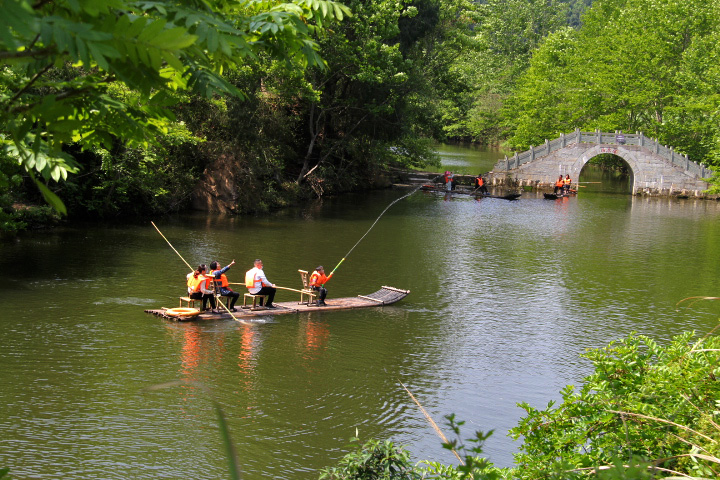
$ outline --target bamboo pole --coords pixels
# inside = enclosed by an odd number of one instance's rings
[[[190,265],[179,253],[172,245],[169,241],[162,233],[156,225],[151,220],[151,223],[153,226],[173,250],[188,267],[191,271],[195,271],[193,267],[190,266]]]
[[[400,383],[412,399],[418,406],[435,431],[441,439],[445,444],[449,444],[448,440],[436,423],[430,416],[424,408],[418,401],[406,386],[400,381]],[[452,449],[452,452],[464,467],[465,464],[455,449]]]
[[[156,225],[151,220],[151,223],[162,237],[165,239],[168,244],[188,267],[194,272],[194,270],[184,259],[179,253],[172,245],[169,241],[162,233]],[[234,316],[232,312],[224,305],[217,295],[215,295],[215,299],[231,316],[236,322],[247,324],[247,322],[240,320]]]
[[[292,291],[300,293],[302,293],[302,290],[301,290],[288,287],[277,286],[276,284],[275,288],[285,290]],[[229,285],[245,285],[244,283],[234,282],[228,282]]]

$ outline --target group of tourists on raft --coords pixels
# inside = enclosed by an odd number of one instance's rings
[[[196,270],[187,275],[187,285],[189,297],[194,300],[202,300],[202,311],[206,311],[209,301],[213,313],[221,311],[216,303],[216,296],[225,296],[228,300],[228,310],[232,312],[236,311],[235,305],[241,293],[233,291],[225,273],[235,264],[235,259],[229,265],[219,269],[220,264],[216,261],[211,262],[209,268],[204,264],[199,265]],[[260,306],[263,306],[263,298],[267,299],[263,307],[271,309],[277,308],[273,303],[277,287],[268,280],[264,273],[262,260],[256,259],[254,263],[254,267],[246,272],[244,284],[250,294],[259,296]],[[325,275],[323,266],[318,266],[309,278],[308,287],[317,292],[317,306],[326,306],[325,299],[328,291],[323,286],[332,276]]]
[[[487,195],[488,193],[487,187],[485,185],[485,180],[482,174],[478,174],[478,176],[474,180],[474,191],[479,191],[480,194]],[[446,187],[446,191],[450,192],[455,190],[456,183],[454,178],[455,176],[452,171],[446,171],[444,174],[444,180]]]
[[[559,177],[555,184],[554,193],[559,194],[557,193],[564,194],[569,194],[571,187],[571,179],[568,173],[563,179],[563,175],[559,175]]]

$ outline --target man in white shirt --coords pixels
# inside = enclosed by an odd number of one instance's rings
[[[265,306],[268,308],[278,308],[273,305],[273,302],[276,291],[275,285],[269,282],[264,273],[263,269],[263,262],[259,259],[254,260],[254,268],[246,272],[245,279],[245,284],[250,294],[257,295],[263,295],[267,296],[267,302]],[[261,304],[262,306],[262,299],[260,299]]]

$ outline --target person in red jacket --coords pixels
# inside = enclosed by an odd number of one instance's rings
[[[480,192],[481,194],[486,195],[488,194],[488,191],[485,185],[485,181],[481,173],[476,177],[475,182],[475,190]]]
[[[317,267],[310,277],[309,282],[309,286],[314,290],[318,292],[317,306],[326,306],[325,299],[328,291],[324,288],[324,284],[328,281],[332,275],[332,272],[329,278],[325,275],[323,265]]]

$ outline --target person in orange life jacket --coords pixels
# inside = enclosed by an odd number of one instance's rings
[[[265,306],[268,308],[278,308],[273,305],[273,302],[276,291],[275,285],[269,282],[264,273],[263,269],[263,262],[259,259],[254,260],[254,268],[246,272],[245,279],[245,284],[250,294],[257,295],[263,295],[267,296],[267,302]],[[262,298],[260,301],[262,307]]]
[[[454,190],[455,186],[454,181],[454,174],[450,171],[446,171],[444,175],[444,177],[446,185],[446,190],[449,191]]]
[[[324,284],[332,277],[332,272],[329,278],[325,275],[323,266],[318,266],[315,270],[311,275],[309,280],[309,284],[312,289],[318,292],[317,306],[326,306],[325,299],[328,291],[324,288]]]
[[[481,174],[480,174],[476,177],[475,182],[475,189],[480,191],[479,192],[482,194],[489,194],[485,185],[485,181]]]
[[[560,175],[558,180],[555,183],[554,193],[562,193],[564,186],[564,181],[562,175]]]
[[[187,283],[189,296],[191,299],[202,300],[202,311],[206,310],[207,302],[209,301],[213,310],[216,308],[213,286],[212,285],[212,277],[206,275],[207,267],[204,263],[198,267],[197,270],[187,276]]]
[[[567,174],[563,181],[564,183],[563,188],[565,193],[569,193],[571,185],[571,180],[569,174]]]
[[[235,263],[234,259],[229,265],[219,270],[218,271],[219,262],[215,261],[211,262],[210,267],[210,274],[218,285],[219,283],[218,290],[219,295],[227,297],[230,299],[229,310],[233,312],[236,311],[235,304],[240,295],[238,292],[234,292],[229,286],[228,280],[225,273]]]

